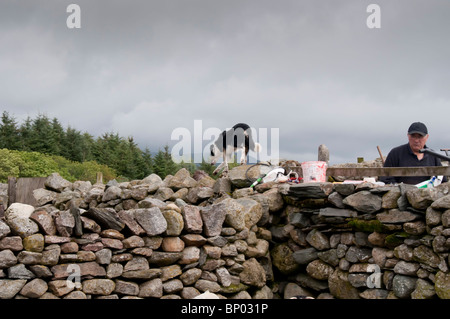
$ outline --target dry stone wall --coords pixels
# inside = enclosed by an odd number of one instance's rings
[[[249,299],[266,299],[287,298],[297,295],[308,295],[317,298],[450,298],[449,254],[450,242],[450,184],[444,184],[434,189],[422,190],[404,185],[381,187],[366,183],[359,185],[323,183],[291,184],[262,184],[251,190],[245,176],[246,166],[240,166],[230,171],[229,177],[215,180],[200,172],[191,176],[185,168],[164,180],[153,174],[142,180],[120,183],[112,181],[105,185],[93,185],[89,182],[70,183],[55,173],[48,177],[44,188],[34,192],[39,208],[17,203],[9,206],[0,222],[0,298],[82,299],[87,298],[164,298],[189,299],[207,291],[217,294],[222,298]]]

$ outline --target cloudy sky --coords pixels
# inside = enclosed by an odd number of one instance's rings
[[[209,128],[226,129],[239,122],[249,123],[257,133],[266,131],[269,139],[278,130],[280,138],[269,143],[279,143],[279,157],[301,161],[317,160],[317,148],[321,143],[329,146],[331,164],[355,161],[360,155],[369,161],[378,157],[376,146],[386,155],[392,147],[405,143],[407,129],[412,122],[421,121],[427,124],[430,135],[428,146],[435,149],[450,148],[450,44],[448,37],[450,26],[450,2],[446,0],[187,0],[19,0],[1,0],[0,5],[0,110],[9,112],[21,123],[27,116],[34,117],[39,113],[58,118],[62,124],[96,136],[106,132],[117,132],[122,136],[133,136],[142,148],[148,147],[154,152],[166,145],[173,146],[180,141],[171,141],[172,132],[178,127],[194,133],[194,120],[202,121],[202,132]],[[70,14],[65,11],[70,3],[77,3],[81,9],[81,29],[68,29],[66,22]],[[373,2],[381,8],[381,29],[369,29],[367,8]]]

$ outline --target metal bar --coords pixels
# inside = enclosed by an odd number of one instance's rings
[[[427,149],[422,149],[421,148],[420,153],[426,153],[438,158],[439,158],[445,161],[450,161],[450,157],[446,156],[442,154],[440,154],[430,149],[426,148]]]

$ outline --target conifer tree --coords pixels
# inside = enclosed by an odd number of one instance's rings
[[[65,129],[57,118],[50,119],[47,115],[40,114],[33,118],[28,117],[19,127],[13,116],[4,110],[1,118],[0,129],[0,148],[29,152],[35,151],[44,154],[60,156],[71,161],[82,163],[93,161],[113,169],[120,176],[130,180],[144,178],[152,173],[156,173],[162,177],[173,174],[182,167],[186,167],[189,171],[194,172],[196,167],[194,164],[184,164],[180,166],[173,162],[169,149],[167,145],[153,157],[148,146],[143,152],[132,137],[124,138],[117,133],[106,133],[97,138],[95,138],[87,132],[83,133],[70,126]]]
[[[142,156],[144,161],[143,165],[143,169],[142,169],[144,173],[143,172],[144,177],[145,177],[153,173],[154,169],[153,168],[153,161],[151,153],[149,148],[147,146],[142,154]]]
[[[64,152],[64,145],[63,145],[65,138],[65,131],[63,127],[57,118],[53,118],[51,122],[51,131],[50,135],[51,141],[54,143],[53,147],[53,151],[52,155],[62,155]]]
[[[68,159],[73,161],[82,162],[86,160],[85,156],[85,151],[87,151],[87,145],[85,143],[83,136],[80,132],[73,128],[69,126],[65,132],[62,139],[61,144],[61,150],[60,155]]]
[[[167,164],[167,169],[168,175],[173,175],[178,171],[179,167],[173,160],[172,157],[171,153],[169,151],[169,147],[167,144],[164,148],[164,158]]]
[[[20,150],[25,151],[31,151],[33,142],[32,139],[33,134],[32,121],[30,117],[28,116],[24,123],[20,126],[19,130],[20,142]]]
[[[49,118],[45,115],[40,114],[33,120],[32,125],[31,136],[30,140],[31,144],[29,146],[33,152],[34,151],[46,154],[59,155],[59,148],[57,135]]]
[[[164,152],[160,149],[156,155],[155,156],[153,161],[154,167],[154,173],[164,179],[168,174],[167,164],[164,157]]]
[[[17,123],[14,117],[10,116],[8,112],[4,111],[1,116],[0,131],[0,149],[4,148],[12,150],[20,150],[20,141],[19,130],[17,126]]]

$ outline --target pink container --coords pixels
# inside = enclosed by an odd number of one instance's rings
[[[309,161],[301,163],[301,164],[303,175],[303,181],[304,183],[311,182],[326,182],[326,177],[327,163],[323,161]]]

